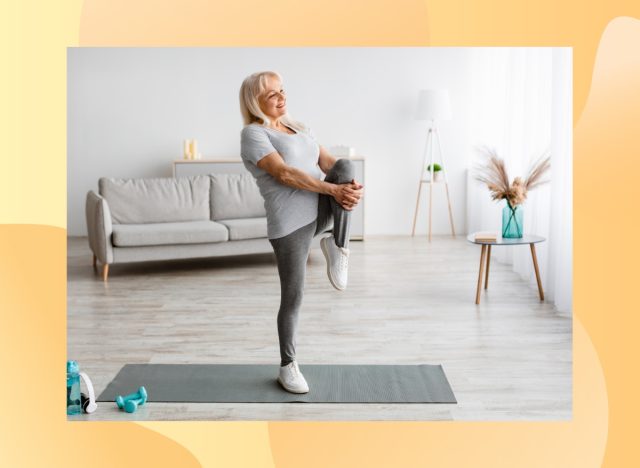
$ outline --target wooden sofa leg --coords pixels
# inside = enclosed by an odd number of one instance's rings
[[[93,256],[93,268],[95,269],[97,266],[97,258],[95,254]]]
[[[102,269],[102,273],[103,281],[106,282],[108,278],[109,264],[104,264]]]

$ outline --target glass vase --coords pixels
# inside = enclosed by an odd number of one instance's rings
[[[523,209],[521,205],[517,205],[513,207],[507,202],[502,212],[502,238],[523,238]]]

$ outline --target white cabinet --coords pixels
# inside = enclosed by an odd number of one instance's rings
[[[215,173],[228,173],[235,174],[248,172],[240,159],[230,159],[208,160],[200,159],[202,160],[176,160],[173,164],[173,171],[174,177],[186,177],[196,175]],[[364,217],[365,197],[363,197],[357,207],[352,212],[350,239],[355,240],[364,240]],[[366,186],[364,177],[365,173],[364,167],[365,161],[363,157],[351,157],[356,169],[356,180]]]

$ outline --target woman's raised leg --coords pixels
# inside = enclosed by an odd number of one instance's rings
[[[338,247],[348,248],[351,214],[351,212],[344,209],[332,196],[321,194],[319,200],[316,235],[331,229],[331,221],[333,221],[333,234],[335,242]],[[347,159],[338,159],[334,165],[326,175],[325,181],[337,184],[342,184],[349,183],[355,178],[355,168],[353,162]]]

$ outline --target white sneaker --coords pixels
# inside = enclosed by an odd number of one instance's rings
[[[310,390],[304,377],[300,371],[296,361],[292,361],[291,363],[280,367],[278,382],[288,391],[294,393],[306,393]]]
[[[333,235],[321,239],[320,245],[327,262],[327,274],[332,285],[339,290],[345,290],[347,286],[348,267],[349,249],[338,247],[335,243]]]

